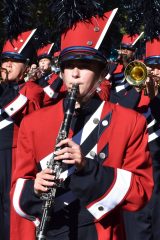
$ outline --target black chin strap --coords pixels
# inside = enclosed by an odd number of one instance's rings
[[[81,102],[82,103],[86,102],[90,99],[92,95],[95,95],[93,94],[97,91],[96,90],[99,86],[102,81],[103,80],[98,80],[90,90],[87,94],[88,95],[84,96]]]

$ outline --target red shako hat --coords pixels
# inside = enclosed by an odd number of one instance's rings
[[[144,61],[146,65],[160,65],[160,38],[158,39],[154,39],[151,41],[147,41],[146,44],[146,56]]]
[[[42,47],[38,49],[37,54],[38,61],[43,58],[47,58],[51,59],[52,57],[52,52],[54,44],[55,43],[49,43],[51,44],[47,44],[47,45]]]
[[[118,9],[117,8],[109,12],[104,13],[104,17],[95,16],[91,18],[87,21],[81,21],[77,22],[75,26],[68,30],[67,33],[64,33],[61,38],[61,50],[62,50],[59,57],[59,63],[61,64],[62,62],[74,59],[78,59],[93,60],[98,61],[105,64],[106,62],[106,58],[99,49],[105,36],[116,13]]]
[[[144,33],[143,31],[142,33],[138,35],[139,34],[136,34],[132,36],[128,35],[129,34],[123,35],[123,37],[121,43],[121,47],[122,49],[126,49],[134,51],[136,48],[136,44]]]
[[[22,61],[28,61],[32,58],[33,54],[33,48],[32,41],[31,41],[36,31],[36,29],[20,33],[17,38],[18,39],[14,39],[11,41],[12,40],[7,40],[4,45],[3,48],[2,52],[1,57],[2,60],[8,58],[14,59]]]
[[[55,58],[59,57],[60,53],[60,51],[56,51],[55,53],[54,51],[54,58]]]

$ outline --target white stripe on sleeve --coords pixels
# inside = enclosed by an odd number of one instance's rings
[[[26,183],[24,182],[28,180],[20,178],[19,178],[16,183],[16,185],[13,197],[13,204],[14,208],[17,213],[18,214],[22,217],[27,219],[31,221],[36,225],[34,226],[38,226],[40,222],[39,222],[38,218],[36,218],[25,213],[21,208],[19,204],[20,198],[24,184]]]
[[[112,188],[107,195],[106,195],[99,201],[95,203],[88,207],[88,211],[97,219],[99,219],[104,215],[111,211],[113,209],[119,204],[121,203],[121,202],[125,197],[130,187],[131,183],[132,173],[128,171],[121,169],[117,169],[117,173],[116,180]]]
[[[25,105],[28,99],[27,98],[27,97],[21,94],[14,100],[14,101],[5,108],[4,109],[5,112],[10,116],[14,115],[15,113]]]

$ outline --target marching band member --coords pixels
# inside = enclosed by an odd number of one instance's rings
[[[152,80],[154,89],[153,87],[152,97],[151,95],[152,101],[157,95],[157,98],[159,94],[159,90],[160,74],[160,40],[154,39],[151,41],[147,41],[146,44],[146,58],[145,56],[144,62],[149,69],[149,73],[148,73],[150,81],[151,80]],[[147,93],[150,95],[150,92]]]
[[[131,62],[135,60],[136,51],[137,49],[136,47],[138,42],[143,34],[143,31],[142,33],[138,35],[139,34],[133,35],[135,36],[124,35],[121,42],[120,49],[118,50],[119,54],[120,55],[118,60],[119,62],[119,71],[117,71],[113,74],[111,78],[111,82],[110,101],[114,103],[118,103],[126,107],[130,106],[128,107],[134,108],[139,100],[139,93],[125,80],[124,71],[127,65]]]
[[[61,78],[57,72],[53,71],[52,70],[53,55],[53,51],[54,43],[50,43],[38,49],[37,53],[38,67],[39,71],[40,69],[40,75],[39,79],[37,75],[37,78],[36,83],[38,83],[43,89],[45,95],[44,98],[43,105],[46,106],[53,104],[56,100],[58,96],[60,90],[62,86],[63,82]],[[42,75],[41,73],[42,70]]]
[[[58,65],[58,60],[60,53],[60,51],[56,51],[55,53],[54,51],[53,60],[53,70],[55,73],[59,73],[60,71],[60,69]]]
[[[137,107],[137,111],[142,112],[147,119],[149,135],[149,148],[151,153],[152,159],[153,168],[154,184],[154,190],[151,199],[147,205],[141,210],[137,212],[133,213],[126,213],[125,217],[126,221],[127,239],[130,240],[139,240],[144,239],[149,240],[153,239],[158,239],[160,235],[159,225],[160,223],[160,210],[159,206],[160,190],[159,181],[160,183],[160,165],[159,161],[160,151],[160,129],[159,125],[160,121],[159,106],[159,95],[157,89],[156,82],[153,80],[158,77],[158,73],[160,73],[160,40],[155,39],[151,42],[146,42],[146,55],[144,61],[145,65],[150,68],[147,85],[148,84],[147,90],[149,96],[144,96],[141,92],[141,97],[139,103]],[[152,86],[149,85],[150,81],[153,81]],[[134,226],[134,232],[133,229],[133,224]]]
[[[115,86],[113,81],[111,96],[110,101],[135,110],[142,114],[146,117],[148,130],[149,134],[149,140],[148,138],[150,153],[151,151],[152,160],[154,168],[154,176],[158,174],[159,176],[159,172],[157,171],[159,163],[160,147],[159,149],[160,133],[159,123],[154,116],[153,111],[157,111],[156,108],[151,106],[153,99],[150,98],[151,94],[151,88],[152,87],[147,87],[148,94],[146,96],[146,92],[141,85],[139,86],[133,85],[126,81],[123,73],[123,81],[116,82],[117,85]],[[159,223],[158,217],[154,216],[157,222],[153,224],[153,213],[151,210],[155,204],[156,198],[153,192],[152,199],[149,203],[144,209],[135,213],[128,212],[124,212],[125,228],[128,240],[135,240],[144,238],[149,240],[156,235],[155,240],[159,234],[159,228],[155,227],[160,224]],[[152,74],[156,65],[149,65],[149,59],[155,59],[154,55],[158,55],[158,49],[156,43],[155,49],[153,44],[147,41],[146,48],[146,57],[145,62],[147,66],[153,69],[151,72]],[[150,77],[146,77],[144,85],[148,81],[146,86],[149,86]],[[154,224],[155,230],[153,234],[152,228]],[[126,55],[130,54],[132,53],[127,51],[126,49]],[[143,70],[148,74],[147,68]],[[154,53],[153,48],[156,50],[157,54]],[[158,209],[156,214],[159,215]],[[133,230],[133,225],[135,226],[134,231]],[[127,64],[123,65],[127,67]]]
[[[62,147],[62,149],[55,152],[56,156],[54,160],[61,161],[69,168],[64,171],[62,187],[57,189],[55,201],[55,206],[52,213],[48,227],[45,231],[47,240],[52,239],[79,240],[84,239],[89,240],[108,239],[112,240],[125,239],[122,217],[122,210],[136,211],[144,206],[150,198],[153,185],[151,160],[148,148],[148,137],[145,118],[136,112],[102,100],[96,93],[96,88],[100,82],[104,79],[104,72],[107,62],[100,47],[106,29],[116,13],[117,9],[104,14],[103,18],[96,16],[86,20],[77,22],[74,26],[69,28],[62,37],[61,44],[61,52],[59,58],[61,73],[66,88],[70,91],[73,84],[79,84],[79,92],[70,130],[69,137],[59,142],[56,147]],[[40,197],[42,193],[47,193],[50,187],[55,187],[56,181],[51,169],[48,169],[46,164],[52,155],[59,129],[62,122],[65,107],[67,103],[67,99],[63,99],[55,105],[39,110],[27,117],[23,120],[19,134],[16,169],[13,178],[13,203],[17,212],[23,217],[31,221],[37,226],[42,216],[42,201]],[[42,122],[46,122],[45,126]]]
[[[49,73],[50,75],[51,71],[52,61],[52,56],[53,52],[51,51],[53,51],[54,43],[49,43],[51,44],[48,44],[38,49],[37,53],[38,67],[43,70],[46,74]]]
[[[33,51],[31,42],[34,35],[36,29],[29,31],[25,32],[19,35],[16,40],[11,41],[7,40],[4,45],[1,55],[1,68],[7,70],[1,72],[2,80],[0,86],[0,179],[0,230],[2,239],[6,240],[10,240],[10,203],[9,196],[11,180],[11,175],[15,168],[16,151],[17,143],[17,139],[20,123],[23,117],[28,114],[40,108],[43,101],[43,92],[41,88],[36,84],[31,81],[26,82],[25,84],[24,77],[29,67],[29,63],[31,60]],[[15,217],[18,218],[18,215]]]

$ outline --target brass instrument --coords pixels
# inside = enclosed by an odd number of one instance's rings
[[[0,67],[0,73],[1,73],[4,71],[6,75],[5,79],[2,78],[1,74],[0,75],[0,83],[8,81],[8,75],[9,73],[7,69],[2,67]]]
[[[131,85],[139,88],[139,90],[140,90],[144,89],[144,94],[150,97],[151,99],[157,94],[158,88],[160,85],[160,77],[156,76],[155,75],[151,73],[151,69],[148,70],[146,65],[143,63],[139,61],[133,61],[129,63],[125,69],[124,73],[126,81]],[[147,80],[147,77],[149,77],[149,80]]]
[[[35,68],[31,68],[29,72],[25,74],[27,75],[24,77],[25,82],[27,82],[31,80],[32,81],[37,80],[37,79],[42,77],[44,74],[44,72],[42,68],[39,67]]]
[[[144,84],[146,80],[148,75],[147,68],[145,64],[139,61],[133,61],[129,63],[125,69],[124,73],[126,81],[131,85],[135,86],[139,86]]]

